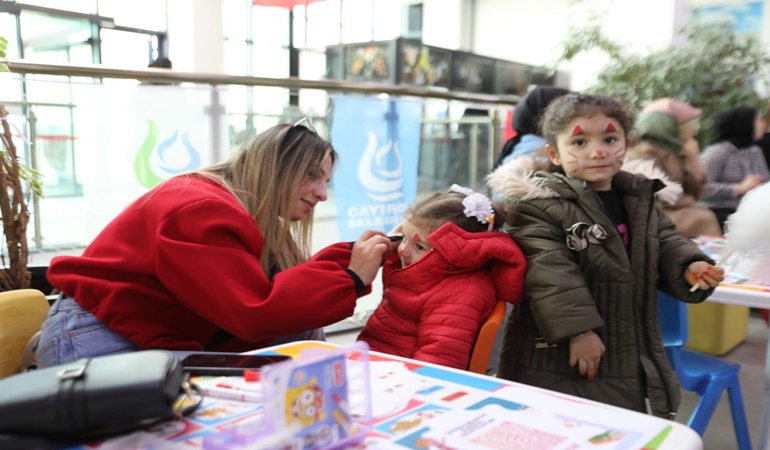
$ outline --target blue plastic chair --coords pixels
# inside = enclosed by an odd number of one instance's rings
[[[682,388],[698,394],[701,398],[687,424],[691,428],[702,436],[720,400],[723,391],[727,390],[739,450],[751,450],[751,443],[739,380],[740,365],[709,355],[683,348],[688,338],[687,304],[659,291],[658,296],[658,307],[663,340],[668,360],[678,376]]]

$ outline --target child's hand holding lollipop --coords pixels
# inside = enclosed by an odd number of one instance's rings
[[[705,290],[718,286],[719,283],[724,280],[724,269],[720,267],[712,265],[704,261],[698,261],[689,265],[684,274],[685,278],[693,287],[690,292],[693,292],[699,288]]]

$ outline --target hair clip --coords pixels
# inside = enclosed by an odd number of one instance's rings
[[[488,224],[488,231],[492,231],[494,227],[495,215],[490,199],[481,193],[475,193],[470,189],[454,184],[450,187],[449,192],[461,193],[467,197],[462,202],[465,207],[464,214],[468,217],[475,217],[481,224]]]

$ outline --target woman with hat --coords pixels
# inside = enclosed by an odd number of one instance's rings
[[[706,173],[700,161],[698,143],[694,138],[700,127],[701,110],[691,105],[669,98],[662,98],[652,102],[643,109],[636,122],[639,143],[629,151],[628,159],[651,159],[656,167],[664,171],[670,180],[680,184],[684,190],[674,204],[665,204],[663,209],[676,225],[680,234],[692,237],[700,235],[721,235],[722,231],[715,215],[710,209],[696,205],[704,193],[706,182]]]

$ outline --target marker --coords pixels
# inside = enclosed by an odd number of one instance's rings
[[[261,384],[254,383],[250,383],[250,385],[240,384],[235,384],[227,382],[219,382],[214,386],[218,388],[229,389],[240,391],[243,391],[252,393],[261,394],[262,391]]]
[[[396,235],[392,236],[388,236],[388,239],[392,242],[397,242],[402,240],[404,236],[402,235]]]
[[[203,388],[204,394],[212,398],[227,400],[231,400],[254,403],[263,403],[263,398],[261,394],[247,392],[230,388],[225,388],[218,385],[217,386],[205,387]]]

